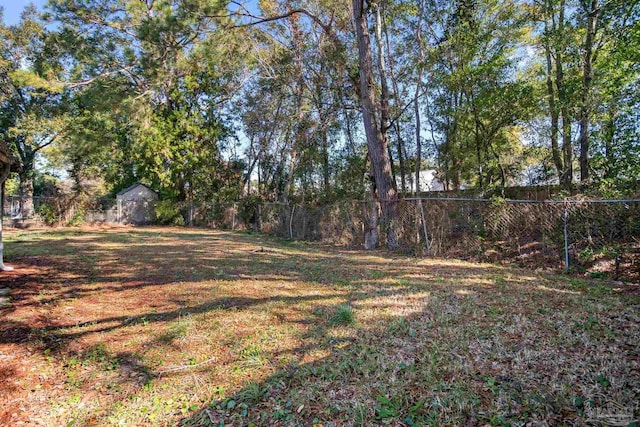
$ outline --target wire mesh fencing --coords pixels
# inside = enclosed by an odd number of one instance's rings
[[[56,198],[34,198],[33,210],[49,224],[72,224],[82,221],[93,223],[136,223],[135,218],[144,218],[144,223],[197,226],[226,230],[253,230],[283,238],[326,242],[338,245],[363,247],[368,234],[375,229],[379,237],[379,245],[384,246],[386,237],[393,236],[398,250],[420,256],[468,259],[491,262],[507,262],[534,268],[563,268],[598,276],[640,281],[640,200],[522,200],[443,198],[420,198],[381,202],[346,200],[326,205],[307,205],[267,202],[251,199],[234,202],[161,201],[156,204],[145,201],[120,204],[114,200],[104,199],[92,201]],[[15,196],[6,196],[4,207],[5,218],[18,219],[25,217],[25,200]]]
[[[75,225],[85,222],[94,222],[103,221],[115,222],[117,218],[109,212],[111,205],[115,205],[115,200],[105,199],[96,199],[80,194],[62,194],[58,196],[35,196],[31,197],[16,195],[5,195],[2,210],[3,218],[15,224],[19,224],[32,220],[48,225]]]
[[[530,267],[548,267],[587,272],[593,276],[640,279],[640,200],[579,200],[543,201],[488,199],[434,199],[414,199],[397,202],[397,233],[401,247],[411,250],[419,254],[494,262],[506,261]]]
[[[587,200],[533,201],[523,200],[422,198],[389,202],[392,206],[377,203],[378,217],[383,219],[383,212],[387,207],[394,213],[390,224],[379,223],[380,246],[384,245],[387,228],[392,228],[399,250],[416,255],[512,263],[533,268],[569,269],[595,276],[640,280],[640,200]],[[255,212],[236,225],[285,238],[320,241],[342,245],[362,246],[371,223],[370,202],[354,201],[343,202],[321,206],[305,206],[274,203],[264,203],[255,208]]]

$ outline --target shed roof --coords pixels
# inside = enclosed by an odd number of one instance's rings
[[[120,196],[125,194],[137,187],[140,186],[142,186],[157,194],[157,192],[148,186],[142,183],[138,182],[122,190],[115,195]]]

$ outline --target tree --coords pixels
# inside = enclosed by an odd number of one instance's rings
[[[638,122],[637,112],[640,107],[640,71],[637,67],[640,57],[640,8],[639,4],[609,3],[601,15],[603,22],[597,60],[594,75],[593,90],[597,92],[590,97],[591,109],[592,131],[589,135],[593,142],[590,146],[592,156],[589,167],[594,173],[592,179],[609,194],[619,194],[628,189],[633,189],[640,175],[640,138],[637,130]]]
[[[378,119],[387,100],[383,98],[380,105],[376,99],[371,44],[368,26],[367,11],[364,6],[364,0],[352,0],[357,41],[359,64],[359,94],[362,114],[368,149],[368,154],[372,167],[372,175],[374,179],[376,195],[381,203],[382,218],[382,229],[386,231],[386,244],[389,249],[394,249],[398,246],[396,231],[396,204],[397,196],[392,181],[391,164],[388,153],[386,134],[386,129],[380,126]]]
[[[23,12],[20,23],[15,26],[0,26],[0,104],[0,139],[7,141],[12,151],[17,155],[22,166],[19,175],[20,182],[19,191],[22,196],[22,214],[28,217],[33,214],[33,185],[36,158],[42,150],[59,140],[65,128],[66,95],[63,91],[64,85],[64,68],[61,62],[56,35],[45,28],[35,8],[31,6]]]
[[[122,11],[117,1],[79,3],[62,1],[52,2],[53,13],[64,25],[64,29],[74,41],[75,73],[82,86],[94,92],[114,91],[117,96],[110,99],[116,106],[90,104],[91,100],[81,96],[77,98],[75,113],[80,122],[93,119],[82,115],[84,111],[97,108],[106,120],[95,124],[98,130],[105,125],[113,130],[100,139],[100,132],[93,132],[92,145],[78,144],[86,136],[85,127],[75,125],[76,133],[69,138],[68,151],[76,160],[84,156],[75,147],[84,145],[85,149],[96,154],[93,158],[98,160],[114,148],[123,155],[109,160],[108,169],[124,169],[127,173],[112,177],[115,189],[123,187],[135,180],[143,180],[160,189],[163,195],[181,202],[195,197],[210,198],[227,192],[221,190],[236,173],[237,162],[223,162],[219,150],[231,133],[222,107],[234,94],[234,88],[242,82],[245,53],[250,46],[243,45],[240,32],[227,32],[223,27],[226,2],[214,0],[178,1],[163,0],[134,3]],[[229,194],[238,194],[241,184],[239,179]]]
[[[4,143],[0,142],[0,271],[11,271],[14,269],[4,264],[3,257],[3,253],[4,245],[2,239],[2,234],[4,206],[5,180],[9,177],[10,173],[16,170],[18,165],[16,160],[10,154],[8,148]]]
[[[522,39],[521,18],[514,3],[499,3],[492,1],[455,1],[450,3],[448,9],[434,11],[434,15],[443,17],[430,23],[434,47],[431,52],[428,63],[431,80],[430,97],[432,104],[433,119],[431,125],[439,136],[438,153],[444,172],[444,176],[453,189],[459,189],[465,181],[482,190],[495,186],[503,188],[516,179],[523,163],[522,159],[511,154],[522,152],[521,142],[517,136],[517,127],[532,114],[532,93],[529,83],[514,77],[515,62],[514,55],[518,42]]]

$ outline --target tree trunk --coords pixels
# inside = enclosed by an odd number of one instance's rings
[[[563,141],[562,145],[564,169],[560,178],[561,186],[567,189],[571,188],[573,181],[573,150],[571,136],[571,118],[569,112],[568,99],[564,83],[563,60],[563,56],[559,47],[555,52],[556,68],[556,85],[560,106],[560,110],[562,118],[562,135]],[[565,1],[560,1],[557,28],[561,37],[564,36],[564,15]]]
[[[590,94],[592,82],[592,77],[593,45],[596,31],[598,16],[598,0],[590,0],[590,6],[587,11],[587,5],[583,3],[584,11],[587,15],[587,28],[584,49],[583,79],[579,125],[580,129],[579,135],[580,145],[580,178],[581,182],[589,180],[589,145],[590,103]]]
[[[474,126],[474,139],[476,152],[477,170],[478,186],[480,190],[483,190],[483,178],[484,174],[483,167],[483,163],[481,145],[482,145],[480,133],[480,120],[478,112],[474,101],[472,101],[473,106]]]
[[[406,194],[407,188],[407,177],[410,179],[410,174],[407,176],[405,162],[406,154],[404,148],[404,142],[402,136],[400,122],[400,117],[396,117],[394,121],[394,129],[396,134],[397,142],[398,161],[401,185],[402,192]],[[389,53],[391,52],[389,40],[388,29],[384,23],[382,24],[385,35],[385,41],[389,62],[389,75],[391,80],[396,107],[399,111],[400,106],[398,104],[401,98],[397,80],[394,70],[394,63],[392,55]],[[397,182],[395,175],[394,176],[394,182]],[[392,165],[393,163],[393,159],[391,159]]]
[[[289,171],[284,196],[284,202],[288,203],[293,193],[294,188],[295,170],[297,162],[298,150],[302,145],[305,138],[306,130],[303,125],[304,112],[303,107],[304,84],[303,67],[303,61],[301,52],[303,43],[301,30],[299,25],[297,16],[293,15],[289,18],[290,26],[293,37],[293,42],[294,60],[296,76],[296,87],[295,91],[296,97],[296,115],[297,119],[295,135],[292,143],[292,147],[289,165]]]
[[[571,138],[571,119],[567,107],[562,107],[562,117],[563,139],[563,158],[565,169],[561,181],[562,186],[567,189],[572,187],[573,181],[573,150]]]
[[[3,259],[3,250],[4,246],[2,238],[2,232],[3,220],[4,206],[5,182],[9,175],[12,166],[6,163],[0,171],[0,271],[10,271],[14,268],[5,265]]]
[[[550,136],[553,162],[557,172],[558,177],[562,177],[564,171],[564,167],[560,150],[558,143],[559,118],[555,98],[555,93],[553,81],[553,65],[551,57],[551,53],[547,31],[547,25],[545,21],[545,52],[547,71],[547,76],[546,80],[548,101],[551,126],[551,134]]]
[[[379,125],[381,134],[384,140],[384,144],[386,145],[391,169],[392,184],[395,189],[397,181],[392,152],[388,140],[387,130],[389,122],[389,92],[387,71],[385,57],[385,52],[382,37],[382,27],[383,27],[380,8],[382,7],[378,4],[376,7],[376,40],[378,51],[378,65],[380,73],[381,90],[380,103],[380,121]]]
[[[421,156],[422,158],[421,136],[421,132],[420,130],[421,126],[420,111],[419,107],[418,94],[419,92],[417,88],[413,101],[414,103],[415,122],[416,130],[415,128],[416,144],[416,154],[415,177],[415,195],[418,196],[421,190],[420,185]],[[418,88],[420,85],[418,82]]]
[[[391,148],[387,140],[387,152],[391,168],[392,185],[397,192],[397,177],[393,155]]]
[[[28,218],[32,218],[34,214],[34,204],[33,193],[34,189],[33,182],[33,166],[29,167],[23,165],[23,170],[19,175],[19,185],[18,189],[20,197],[20,210],[22,218],[26,219]]]
[[[330,178],[329,155],[328,138],[326,129],[322,129],[321,133],[322,141],[322,150],[323,172],[323,184],[325,196],[327,196],[329,192],[330,188]]]
[[[378,246],[379,242],[378,224],[379,220],[379,209],[376,197],[376,187],[371,175],[367,175],[367,180],[366,187],[368,188],[369,196],[369,200],[366,206],[364,207],[365,211],[365,227],[364,246],[366,250],[374,249]]]
[[[387,239],[387,248],[392,249],[397,248],[398,244],[396,232],[396,207],[397,195],[392,185],[391,166],[387,152],[386,141],[382,131],[378,126],[376,118],[376,107],[375,88],[373,76],[373,65],[368,26],[364,8],[364,0],[352,0],[358,47],[359,59],[359,71],[360,99],[369,157],[371,161],[377,196],[381,203],[382,218],[381,218],[383,229],[386,229]]]
[[[615,178],[614,169],[615,156],[614,151],[613,144],[615,136],[616,126],[616,114],[615,103],[610,103],[607,109],[607,116],[603,138],[605,145],[605,160],[606,158],[604,177],[608,179]]]
[[[421,123],[419,103],[419,98],[422,85],[422,79],[424,68],[424,56],[422,33],[422,24],[424,8],[425,9],[424,0],[421,0],[419,6],[418,21],[416,31],[416,40],[418,45],[419,59],[419,64],[418,73],[416,81],[416,91],[413,101],[414,105],[415,123],[416,149],[415,182],[415,195],[419,195],[421,190],[420,185],[420,176],[422,151],[421,136]]]
[[[290,155],[288,173],[284,191],[283,194],[283,202],[288,203],[293,193],[293,185],[295,176],[294,174],[297,161],[298,151],[294,148],[293,148]],[[294,140],[293,144],[296,144]]]
[[[401,131],[399,123],[396,120],[395,129],[397,140],[398,159],[399,167],[399,171],[401,179],[401,188],[403,193],[406,193],[407,189],[407,182],[406,184],[407,179],[406,168],[404,159],[403,146],[404,146],[401,134]]]

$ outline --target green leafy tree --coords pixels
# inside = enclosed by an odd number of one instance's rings
[[[19,159],[22,166],[19,176],[19,191],[22,196],[22,213],[29,217],[33,212],[33,184],[36,158],[44,149],[59,140],[64,135],[67,97],[64,90],[65,69],[62,62],[55,33],[46,29],[35,8],[31,6],[25,10],[19,23],[14,26],[0,26],[0,138],[6,142]]]
[[[241,83],[247,46],[242,44],[241,33],[225,31],[227,2],[213,0],[184,1],[152,1],[146,2],[92,1],[86,2],[52,1],[53,13],[73,40],[79,85],[89,87],[76,100],[76,126],[67,146],[68,156],[75,160],[79,168],[101,168],[116,190],[141,179],[161,190],[164,196],[181,201],[195,198],[212,199],[228,192],[220,190],[226,185],[239,186],[238,162],[224,162],[219,151],[230,136],[230,127],[223,106],[234,94],[235,87]],[[98,95],[105,92],[107,100],[96,102],[88,94]]]

